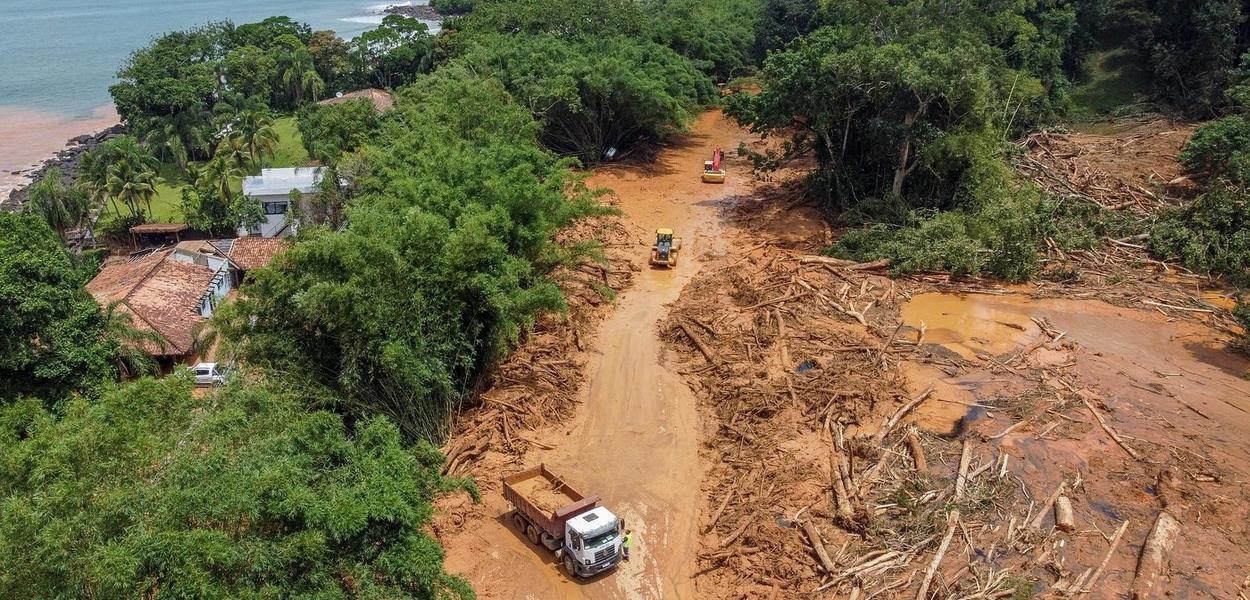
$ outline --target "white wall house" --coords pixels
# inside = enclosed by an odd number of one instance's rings
[[[203,240],[185,241],[176,245],[169,258],[177,261],[198,265],[212,270],[214,275],[200,302],[198,309],[200,315],[206,318],[211,317],[217,305],[235,286],[239,277],[239,270],[226,256],[231,239],[214,242]],[[219,245],[227,247],[221,249]]]
[[[288,218],[292,208],[290,198],[293,189],[305,195],[315,192],[320,184],[323,167],[298,167],[290,168],[262,169],[261,175],[245,177],[242,184],[242,193],[253,201],[260,203],[265,215],[265,220],[258,229],[249,230],[239,227],[239,235],[258,235],[264,237],[284,237],[294,233],[297,225],[293,220]]]

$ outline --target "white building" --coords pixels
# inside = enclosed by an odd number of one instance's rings
[[[242,184],[242,191],[245,196],[261,204],[266,219],[258,229],[248,230],[240,226],[239,235],[258,235],[264,237],[284,237],[294,233],[297,225],[289,216],[291,212],[291,191],[297,191],[302,194],[310,194],[316,192],[321,181],[323,167],[297,167],[290,168],[262,169],[261,175],[245,177]]]

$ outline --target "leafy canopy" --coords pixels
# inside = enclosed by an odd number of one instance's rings
[[[104,383],[114,378],[112,359],[117,352],[117,344],[105,336],[106,324],[99,306],[83,286],[91,274],[74,263],[64,250],[58,237],[38,215],[27,213],[0,213],[0,404],[8,403],[20,396],[35,396],[52,405],[76,393],[94,393]]]
[[[424,529],[431,517],[433,496],[450,485],[436,474],[442,458],[430,445],[405,446],[396,427],[381,417],[360,421],[351,433],[338,415],[307,410],[297,396],[268,387],[233,388],[206,398],[193,397],[188,377],[143,380],[106,394],[99,401],[70,400],[59,417],[30,401],[0,407],[0,556],[0,586],[10,595],[34,598],[115,597],[198,598],[356,597],[361,598],[472,598],[467,584],[442,572],[442,551]]]

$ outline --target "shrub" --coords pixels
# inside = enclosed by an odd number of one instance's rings
[[[1188,206],[1171,210],[1153,227],[1148,245],[1151,252],[1166,260],[1178,260],[1188,268],[1195,271],[1219,274],[1227,277],[1236,284],[1250,283],[1250,198],[1243,191],[1222,187],[1216,187],[1206,192]]]

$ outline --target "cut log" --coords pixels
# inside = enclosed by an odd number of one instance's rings
[[[1035,529],[1040,529],[1042,523],[1047,513],[1051,511],[1051,507],[1056,503],[1058,498],[1066,492],[1066,481],[1062,481],[1047,499],[1033,519],[1029,523],[1029,527]]]
[[[1055,518],[1056,528],[1064,532],[1070,532],[1075,530],[1075,526],[1074,513],[1071,501],[1066,495],[1060,495],[1055,502]]]
[[[823,567],[828,574],[833,574],[836,570],[836,566],[829,556],[818,532],[813,524],[809,521],[804,521],[801,525],[809,541],[816,553]]]
[[[818,256],[804,256],[799,258],[800,264],[817,264],[835,267],[850,270],[871,270],[887,268],[893,265],[891,259],[884,259],[866,262],[858,262],[842,259]]]
[[[970,464],[970,445],[966,439],[963,443],[958,474],[955,485],[954,496],[954,501],[958,502],[963,499],[968,478],[968,471]]]
[[[927,460],[922,446],[915,428],[908,429],[906,440],[914,465],[916,471],[922,473],[927,472]]]
[[[1161,511],[1158,516],[1140,554],[1131,591],[1131,599],[1136,600],[1144,600],[1154,597],[1163,597],[1163,593],[1155,588],[1155,583],[1163,571],[1166,559],[1180,531],[1180,523],[1166,511]]]

